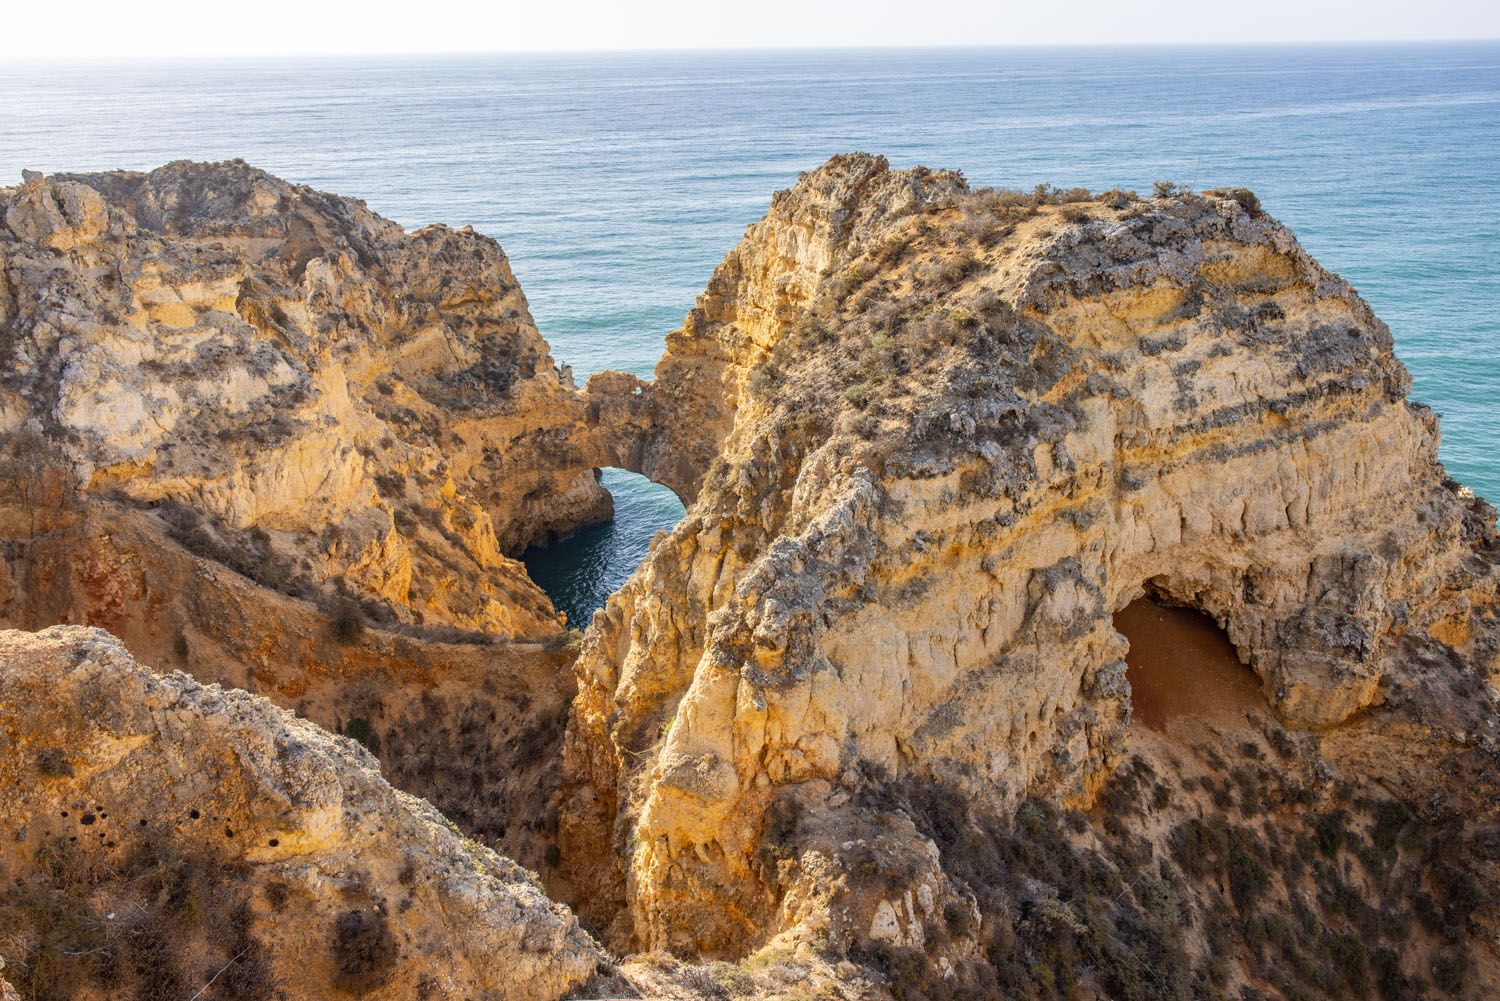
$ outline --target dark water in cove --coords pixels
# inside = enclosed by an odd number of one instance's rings
[[[859,149],[886,154],[895,165],[958,166],[976,184],[1029,188],[1037,183],[1149,189],[1154,180],[1251,187],[1322,262],[1354,282],[1392,328],[1421,398],[1444,415],[1444,457],[1452,473],[1492,499],[1500,494],[1500,43],[1445,45],[739,52],[87,64],[0,62],[0,184],[16,181],[23,166],[45,171],[153,167],[173,158],[244,158],[288,179],[359,198],[402,224],[471,224],[504,244],[555,356],[582,375],[610,366],[647,374],[718,261],[766,207],[771,193],[836,152]],[[681,509],[664,489],[631,489],[618,496],[616,523],[529,557],[528,563],[565,608],[589,609],[620,584],[655,529],[675,523]]]
[[[557,608],[567,613],[569,624],[586,629],[594,611],[620,586],[644,558],[655,532],[672,527],[682,516],[684,508],[672,492],[635,473],[613,468],[602,470],[602,483],[614,497],[617,515],[612,521],[585,529],[551,546],[529,549],[522,557],[531,578],[550,595]]]

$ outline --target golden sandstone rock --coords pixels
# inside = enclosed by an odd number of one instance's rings
[[[802,177],[730,253],[668,346],[653,380],[597,372],[580,392],[552,361],[494,241],[440,226],[407,233],[352,201],[289,185],[241,163],[45,178],[0,191],[0,319],[9,363],[0,391],[1,620],[27,629],[71,621],[109,628],[142,662],[255,692],[370,747],[395,786],[430,798],[468,832],[525,862],[624,962],[618,967],[496,855],[460,844],[485,869],[454,892],[402,881],[401,851],[450,873],[452,843],[430,812],[382,785],[368,756],[248,697],[148,673],[98,633],[4,634],[1,763],[27,793],[4,810],[49,819],[6,857],[16,880],[66,900],[122,893],[170,848],[207,866],[229,907],[170,939],[187,972],[213,971],[243,946],[268,983],[298,996],[555,996],[590,977],[577,996],[926,998],[993,997],[1490,996],[1500,992],[1499,551],[1492,508],[1443,475],[1434,415],[1412,401],[1388,331],[1345,282],[1318,266],[1248,192],[973,191],[956,171],[892,170],[882,158],[853,153]],[[610,512],[595,468],[632,468],[675,490],[689,509],[577,639],[510,555]],[[1179,638],[1152,634],[1132,654],[1121,610],[1143,599],[1203,612],[1231,646],[1221,704],[1150,721],[1133,717],[1130,672]],[[166,796],[138,841],[107,846],[102,870],[57,869],[39,848],[89,796],[122,817],[145,784]],[[331,792],[304,810],[265,751],[291,732],[319,788],[359,789],[381,805],[352,828]],[[207,795],[235,835],[201,841],[174,804]],[[13,893],[5,950],[42,934]],[[260,923],[289,900],[283,943]]]
[[[1261,681],[1266,713],[1299,730],[1330,728],[1381,702],[1414,700],[1432,681],[1418,664],[1442,651],[1457,678],[1493,677],[1497,649],[1493,512],[1443,478],[1432,413],[1405,399],[1409,383],[1386,330],[1346,283],[1322,269],[1245,193],[1125,195],[971,193],[956,173],[890,170],[881,158],[850,155],[803,177],[725,260],[659,365],[643,469],[697,501],[599,617],[584,640],[568,742],[562,834],[563,873],[582,913],[617,945],[736,957],[808,925],[839,947],[918,946],[974,900],[932,841],[932,816],[908,819],[881,790],[923,787],[1002,815],[1028,797],[1087,807],[1126,752],[1130,713],[1122,643],[1110,616],[1143,592],[1211,614]],[[963,962],[971,943],[936,946],[943,964]],[[1462,634],[1449,623],[1456,607],[1483,626]]]
[[[0,774],[7,795],[0,804],[0,875],[10,889],[0,915],[6,934],[29,946],[45,934],[62,953],[34,960],[23,984],[74,997],[184,997],[212,982],[226,998],[375,994],[383,997],[478,996],[522,1000],[558,996],[593,973],[601,953],[572,917],[515,864],[459,834],[427,803],[389,787],[368,752],[243,692],[201,685],[182,674],[157,674],[135,663],[118,641],[99,630],[59,626],[38,633],[0,632],[0,731],[6,739]],[[110,953],[114,969],[100,969],[84,957]],[[16,922],[41,914],[43,926],[17,931]]]
[[[204,542],[233,548],[254,532],[279,562],[277,586],[314,592],[337,580],[383,603],[400,621],[447,625],[509,637],[544,638],[560,631],[554,611],[508,553],[609,516],[609,495],[593,481],[601,446],[591,439],[586,397],[562,381],[499,246],[471,231],[432,226],[410,234],[352,201],[296,187],[236,161],[221,165],[173,164],[148,174],[117,173],[43,179],[0,193],[8,229],[0,233],[7,289],[0,299],[9,362],[0,394],[5,431],[44,433],[87,494],[109,492],[165,515],[186,510],[203,523],[177,527]]]
[[[558,374],[499,246],[474,232],[437,226],[409,234],[355,202],[288,184],[242,163],[170,165],[154,172],[39,178],[0,193],[0,332],[6,362],[0,382],[0,533],[7,541],[0,591],[0,624],[30,628],[68,622],[108,627],[144,662],[263,694],[331,729],[356,734],[382,757],[389,776],[533,866],[541,863],[559,721],[572,691],[566,633],[559,616],[513,557],[523,546],[608,516],[611,500],[593,477],[605,449],[589,420],[590,400]]]

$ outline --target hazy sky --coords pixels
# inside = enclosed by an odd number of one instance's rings
[[[823,0],[617,0],[527,0],[523,3],[458,0],[370,0],[356,4],[321,0],[74,0],[65,4],[36,0],[8,4],[0,39],[0,56],[183,56],[476,51],[881,45],[1174,43],[1187,42],[1467,39],[1500,38],[1500,3],[1495,0],[1199,0],[865,0],[848,4]]]

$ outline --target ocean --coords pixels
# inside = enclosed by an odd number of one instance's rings
[[[974,185],[1150,189],[1154,181],[1251,188],[1321,262],[1352,281],[1392,329],[1419,398],[1443,414],[1443,457],[1451,474],[1493,500],[1500,495],[1500,43],[1408,45],[747,51],[89,63],[0,62],[0,184],[18,181],[21,170],[149,169],[170,160],[242,158],[288,179],[357,198],[402,224],[471,224],[503,244],[555,356],[580,376],[611,366],[647,375],[716,265],[779,189],[836,152],[859,149],[885,154],[894,164],[960,167]],[[620,471],[605,472],[617,499],[617,521],[525,557],[535,576],[579,625],[629,575],[655,530],[673,525],[683,509],[668,492]]]

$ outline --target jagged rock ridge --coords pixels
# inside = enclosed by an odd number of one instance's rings
[[[1294,728],[1331,728],[1385,703],[1374,729],[1409,724],[1418,704],[1464,722],[1419,728],[1462,760],[1465,728],[1494,715],[1480,680],[1497,676],[1493,511],[1443,476],[1432,413],[1406,399],[1409,382],[1386,329],[1346,283],[1318,266],[1248,193],[973,193],[953,172],[891,171],[880,157],[838,157],[782,194],[719,269],[658,368],[645,466],[696,503],[596,619],[579,658],[562,827],[563,874],[581,893],[577,906],[618,945],[736,956],[773,939],[929,949],[945,971],[973,959],[974,938],[932,941],[948,910],[975,905],[917,806],[894,814],[889,793],[921,786],[1001,816],[1028,796],[1075,807],[1091,804],[1129,748],[1129,691],[1111,614],[1145,591],[1212,614],[1262,682],[1266,710]]]

